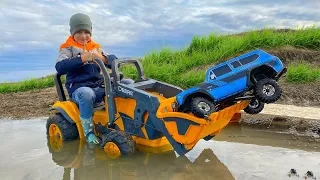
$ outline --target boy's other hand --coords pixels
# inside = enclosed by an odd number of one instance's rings
[[[91,52],[90,54],[90,52],[86,50],[86,44],[84,44],[83,47],[81,57],[81,59],[83,63],[87,62],[91,62],[93,60],[93,56]]]
[[[93,52],[92,54],[93,58],[98,58],[102,60],[106,63],[106,58],[103,56],[100,48],[98,48],[97,51]]]

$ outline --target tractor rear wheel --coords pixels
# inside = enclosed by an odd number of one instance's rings
[[[135,153],[136,148],[136,144],[135,142],[129,134],[123,131],[115,130],[114,130],[102,135],[101,137],[102,141],[101,142],[100,147],[104,149],[104,150],[108,155],[109,157],[113,158],[117,158],[121,156],[130,156]]]
[[[47,136],[51,137],[52,138],[57,138],[61,140],[62,141],[68,141],[78,139],[79,136],[77,128],[75,123],[71,123],[67,120],[59,113],[52,115],[48,118],[46,126],[46,130]]]

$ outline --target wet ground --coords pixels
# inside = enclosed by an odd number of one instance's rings
[[[61,144],[63,148],[59,149],[47,139],[45,129],[46,119],[19,120],[0,120],[0,179],[78,179],[178,179],[198,179],[243,179],[247,180],[262,179],[303,179],[308,170],[313,172],[314,177],[320,180],[320,144],[316,137],[301,137],[282,132],[259,130],[250,127],[231,124],[220,133],[212,140],[199,142],[194,149],[185,156],[177,157],[175,153],[171,151],[159,154],[139,152],[130,158],[110,159],[100,148],[91,148],[80,140]],[[287,176],[291,168],[295,168],[299,176]]]

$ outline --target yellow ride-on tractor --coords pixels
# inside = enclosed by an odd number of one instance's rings
[[[112,62],[112,71],[110,75],[101,59],[94,59],[94,62],[98,64],[104,77],[104,86],[105,90],[104,105],[96,108],[93,116],[94,130],[95,134],[101,139],[100,147],[106,150],[106,152],[113,152],[114,157],[133,154],[137,145],[154,148],[170,147],[180,155],[183,155],[191,150],[197,143],[201,139],[209,140],[218,133],[227,125],[235,114],[248,106],[249,101],[240,101],[226,108],[210,114],[208,117],[204,118],[197,117],[190,112],[179,112],[177,105],[176,95],[184,90],[169,84],[145,77],[143,71],[141,64],[138,60],[132,59],[117,59]],[[71,100],[67,100],[63,88],[61,81],[62,74],[55,74],[55,82],[59,99],[50,109],[58,111],[49,117],[47,124],[47,135],[51,137],[58,137],[62,141],[66,141],[85,138],[81,123],[79,110],[77,104]],[[135,64],[138,74],[138,78],[133,84],[124,84],[120,82],[121,73],[119,71],[119,64]]]

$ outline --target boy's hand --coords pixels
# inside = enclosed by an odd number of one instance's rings
[[[96,49],[98,50],[92,53],[93,58],[98,58],[104,61],[105,64],[106,62],[106,58],[102,55],[101,51],[100,47],[99,49]]]
[[[91,62],[93,60],[93,56],[91,52],[90,54],[90,52],[86,50],[86,43],[85,45],[84,43],[83,48],[81,56],[81,59],[83,63],[87,62]]]

